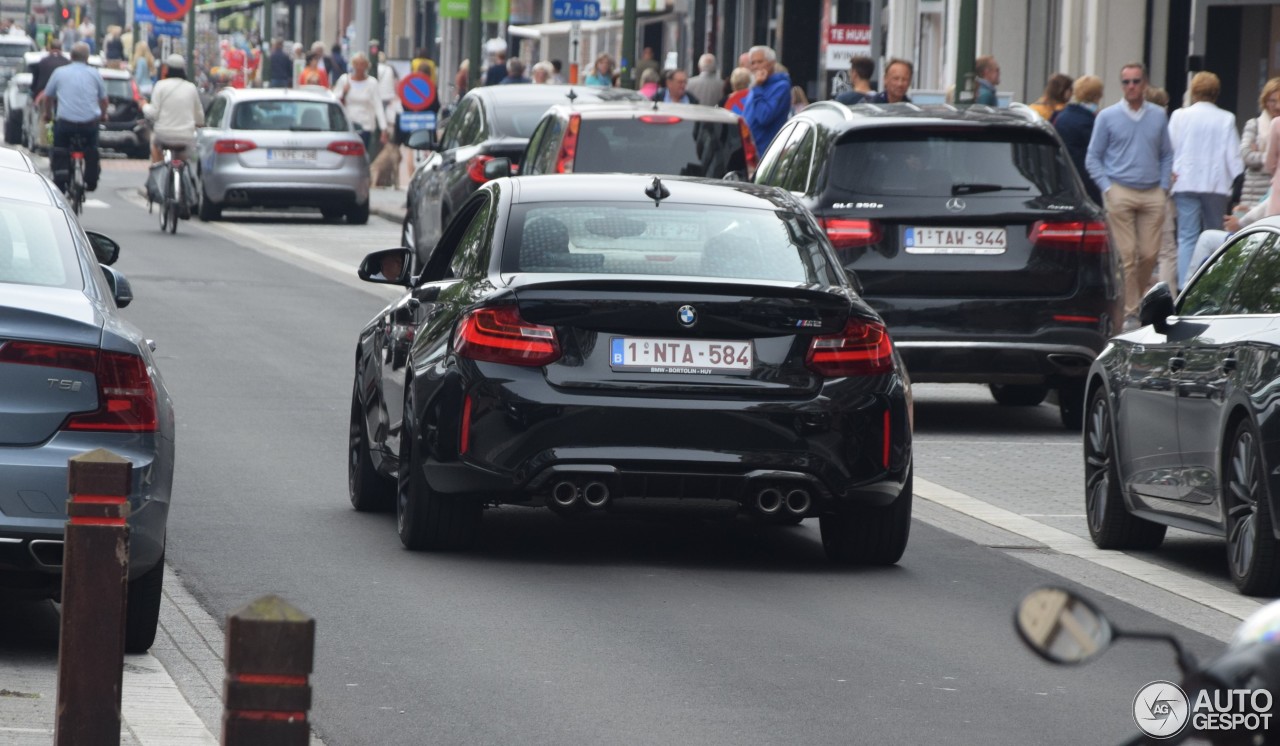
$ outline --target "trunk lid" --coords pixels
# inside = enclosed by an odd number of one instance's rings
[[[538,281],[514,289],[520,314],[527,321],[556,327],[562,348],[562,359],[544,368],[547,381],[557,387],[623,394],[683,394],[766,397],[809,396],[820,388],[822,379],[804,366],[812,336],[840,332],[850,312],[850,298],[839,288],[822,290],[759,282],[662,280],[618,278],[571,279],[540,274]]]

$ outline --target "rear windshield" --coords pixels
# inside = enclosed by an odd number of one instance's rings
[[[0,41],[0,58],[22,58],[24,54],[35,49],[30,42],[22,42]]]
[[[326,131],[335,132],[344,132],[348,130],[347,120],[341,106],[335,103],[291,100],[265,100],[240,103],[235,108],[232,120],[232,129],[245,130]]]
[[[746,166],[741,135],[737,123],[701,122],[656,113],[633,119],[603,120],[582,119],[573,171],[580,173],[618,172],[663,174],[719,178],[732,171],[745,172]]]
[[[545,101],[536,103],[505,103],[493,106],[493,112],[497,134],[510,137],[529,138],[543,115],[551,105]]]
[[[833,271],[822,248],[822,239],[806,217],[793,212],[720,207],[711,205],[636,204],[589,203],[566,206],[548,203],[515,206],[508,224],[502,260],[503,272],[562,273],[616,275],[692,276],[792,282],[800,284],[835,284]]]
[[[1029,198],[1073,193],[1072,169],[1056,142],[1039,132],[991,129],[976,131],[904,129],[900,130],[876,130],[870,138],[864,134],[840,142],[836,147],[830,169],[830,184],[836,191],[853,195],[940,197],[973,194],[1005,194]]]
[[[0,201],[0,283],[6,283],[67,288],[82,288],[84,284],[67,220],[60,210],[23,201]],[[0,290],[0,304],[4,294]]]
[[[106,90],[109,98],[132,99],[133,95],[132,81],[127,79],[104,79]]]

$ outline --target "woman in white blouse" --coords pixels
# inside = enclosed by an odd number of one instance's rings
[[[344,106],[351,121],[358,127],[370,159],[376,157],[376,152],[372,152],[374,138],[376,134],[379,147],[387,142],[388,136],[386,115],[383,108],[377,79],[368,74],[370,63],[366,54],[357,51],[349,62],[350,72],[341,76],[333,87],[333,91]]]

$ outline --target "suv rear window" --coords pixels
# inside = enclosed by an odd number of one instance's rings
[[[701,205],[590,203],[576,203],[571,206],[541,203],[513,207],[503,249],[502,272],[692,276],[780,281],[825,285],[834,284],[834,272],[822,248],[822,239],[805,216],[790,212]]]
[[[719,178],[732,171],[746,172],[746,165],[741,134],[736,123],[695,121],[665,114],[656,113],[632,119],[582,119],[573,171],[580,173],[596,173],[611,172],[663,174]]]
[[[341,106],[335,103],[289,100],[265,100],[242,103],[235,107],[231,128],[241,130],[271,130],[344,132],[348,130],[347,120]]]
[[[1072,169],[1058,144],[1041,132],[1007,129],[939,129],[878,130],[860,132],[837,143],[830,168],[830,186],[836,191],[851,195],[946,197],[959,195],[1004,193],[1031,198],[1073,193]]]
[[[25,53],[32,51],[35,49],[31,42],[26,41],[20,42],[4,41],[0,41],[0,58],[11,59],[21,59]]]
[[[109,99],[122,99],[133,100],[133,93],[132,80],[126,79],[104,78],[104,83]]]

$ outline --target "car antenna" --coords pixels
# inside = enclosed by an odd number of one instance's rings
[[[659,102],[657,98],[653,99],[652,110],[654,111],[658,111],[659,109],[659,105],[658,107]]]
[[[645,191],[645,195],[655,200],[655,206],[660,206],[661,200],[670,196],[670,192],[662,183],[658,176],[654,176],[652,181]]]
[[[571,106],[578,96],[571,87],[569,91],[566,95],[569,100]]]

